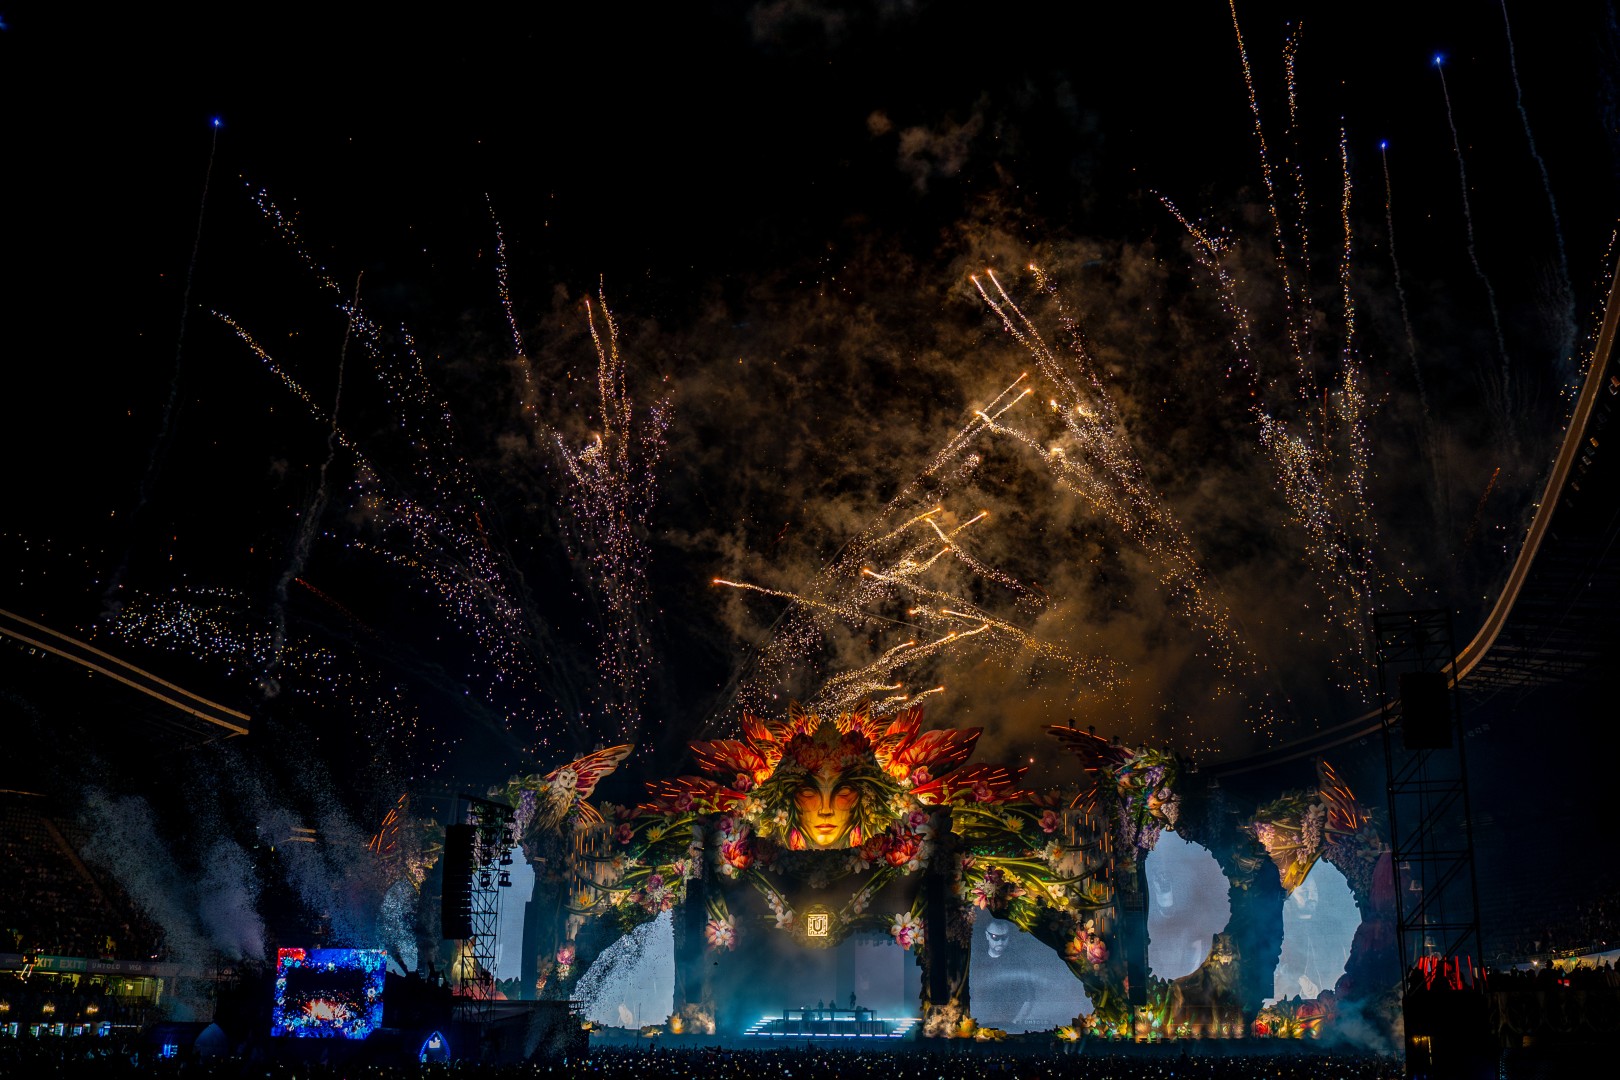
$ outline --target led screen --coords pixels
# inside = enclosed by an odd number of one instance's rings
[[[1092,1011],[1092,1006],[1081,984],[1057,952],[1011,923],[980,910],[976,912],[970,962],[971,1013],[981,1026],[1017,1033],[1052,1030]]]
[[[330,949],[278,949],[271,1035],[278,1036],[364,1039],[381,1024],[386,953],[381,950]]]
[[[1149,967],[1154,975],[1170,981],[1197,971],[1207,957],[1215,934],[1224,931],[1230,919],[1229,884],[1216,859],[1207,849],[1172,832],[1164,832],[1144,862],[1149,894]]]
[[[1303,881],[1284,902],[1282,951],[1275,974],[1272,1001],[1295,996],[1314,998],[1323,989],[1332,989],[1345,970],[1355,932],[1362,919],[1352,891],[1340,870],[1320,858]]]

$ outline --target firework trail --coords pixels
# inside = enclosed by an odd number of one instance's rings
[[[1233,2],[1230,7],[1265,182],[1282,304],[1278,319],[1285,332],[1291,378],[1274,369],[1262,370],[1260,316],[1242,300],[1244,272],[1236,261],[1237,243],[1227,232],[1191,220],[1167,197],[1160,200],[1191,236],[1197,260],[1213,278],[1222,307],[1230,321],[1234,369],[1249,381],[1250,410],[1261,446],[1275,473],[1278,491],[1304,536],[1316,583],[1324,598],[1324,630],[1340,643],[1336,665],[1346,688],[1366,696],[1371,686],[1367,662],[1367,616],[1384,581],[1376,565],[1377,531],[1367,488],[1371,470],[1367,381],[1356,352],[1356,312],[1352,282],[1353,232],[1350,219],[1353,191],[1346,135],[1341,126],[1338,149],[1341,175],[1340,222],[1342,241],[1336,265],[1338,344],[1330,355],[1299,317],[1313,309],[1309,286],[1308,229],[1289,218],[1306,212],[1310,203],[1300,193],[1286,215],[1277,192],[1252,70]],[[1290,35],[1284,50],[1291,124],[1298,127],[1296,80],[1297,38]],[[1296,171],[1296,182],[1303,192],[1303,173]]]
[[[1079,495],[1099,514],[1115,522],[1127,535],[1143,546],[1161,567],[1160,581],[1209,636],[1225,668],[1248,665],[1237,658],[1242,649],[1225,609],[1208,595],[1195,550],[1182,527],[1145,478],[1143,466],[1128,438],[1113,399],[1100,380],[1077,321],[1066,311],[1055,285],[1038,267],[1032,266],[1038,285],[1057,308],[1068,344],[1061,358],[992,272],[985,272],[995,296],[975,277],[972,283],[1011,336],[1027,350],[1054,392],[1048,402],[1065,435],[1053,445],[1009,424],[990,422],[993,431],[1013,438],[1034,450],[1060,487]]]
[[[1511,365],[1494,287],[1480,264],[1477,253],[1465,159],[1454,117],[1444,70],[1444,56],[1436,55],[1433,64],[1439,75],[1448,123],[1458,164],[1462,205],[1466,231],[1466,247],[1471,265],[1485,292],[1489,311],[1501,358],[1499,409],[1506,434],[1510,442],[1516,439],[1516,426],[1513,415],[1511,389]]]
[[[1309,341],[1313,323],[1313,299],[1309,286],[1311,259],[1309,190],[1304,173],[1305,151],[1301,134],[1297,72],[1298,57],[1303,27],[1302,23],[1297,29],[1291,27],[1285,35],[1282,49],[1288,114],[1289,154],[1283,162],[1292,181],[1294,200],[1293,222],[1296,239],[1299,290],[1294,296],[1298,305],[1299,341]],[[1286,264],[1279,249],[1280,266]]]
[[[300,521],[291,558],[277,582],[271,611],[273,624],[271,653],[260,683],[266,697],[276,697],[280,691],[278,678],[286,635],[286,609],[291,584],[303,571],[328,501],[327,478],[339,447],[338,417],[340,413],[348,349],[355,323],[352,316],[344,334],[339,356],[336,386],[327,441],[327,455],[320,466],[316,489]],[[357,280],[351,310],[358,311],[361,276]]]
[[[1386,142],[1380,142],[1380,150],[1385,189],[1385,214],[1394,284],[1421,411],[1421,438],[1430,472],[1434,495],[1432,502],[1437,526],[1444,531],[1450,518],[1449,496],[1434,439],[1430,409],[1421,363],[1419,359],[1397,247],[1393,213],[1392,184]]]
[[[1322,613],[1328,630],[1345,641],[1337,663],[1352,690],[1365,693],[1369,688],[1364,638],[1379,574],[1372,562],[1374,519],[1364,500],[1369,448],[1365,431],[1366,397],[1364,376],[1354,358],[1341,356],[1338,376],[1317,390],[1314,383],[1297,384],[1289,414],[1268,404],[1256,357],[1257,316],[1238,299],[1240,276],[1226,262],[1234,247],[1230,237],[1192,221],[1167,198],[1163,203],[1191,235],[1197,260],[1214,279],[1223,308],[1231,323],[1235,368],[1249,376],[1252,397],[1250,407],[1259,442],[1273,468],[1279,492],[1296,525],[1303,530],[1314,579],[1327,602]]]
[[[876,565],[861,565],[849,581],[840,572],[852,565],[841,557],[812,584],[816,596],[719,578],[713,584],[788,600],[794,605],[787,623],[763,649],[765,671],[743,686],[744,709],[763,700],[794,663],[802,662],[820,648],[832,624],[856,626],[878,623],[902,629],[908,639],[884,649],[872,660],[826,679],[804,702],[807,710],[825,712],[845,711],[863,700],[880,716],[944,691],[944,685],[909,691],[905,680],[894,681],[904,670],[924,668],[928,662],[971,647],[1010,663],[1021,654],[1039,657],[1096,686],[1112,685],[1117,678],[1111,666],[1036,638],[1026,630],[993,615],[959,593],[929,584],[925,577],[947,558],[967,568],[975,578],[994,582],[1027,597],[1029,590],[1009,575],[983,563],[963,549],[960,534],[988,517],[983,511],[948,529],[940,521],[948,512],[937,505],[883,532],[878,531],[895,515],[886,512],[849,546],[872,556],[888,552]],[[903,618],[883,613],[902,597],[910,600]]]
[[[712,726],[734,705],[740,712],[767,709],[780,688],[824,652],[836,627],[860,628],[878,624],[904,630],[908,639],[881,649],[876,657],[822,682],[806,699],[808,707],[824,711],[846,709],[864,698],[881,714],[945,689],[939,685],[912,691],[896,677],[907,671],[926,677],[932,662],[972,648],[1010,663],[1020,656],[1045,660],[1097,685],[1110,685],[1115,676],[1106,664],[1065,651],[994,615],[949,586],[951,567],[966,573],[970,582],[992,583],[1017,596],[1017,602],[1036,609],[1044,606],[1031,589],[1007,573],[985,563],[966,549],[961,534],[988,517],[982,510],[955,524],[945,504],[954,489],[974,475],[980,460],[970,449],[1032,392],[1023,374],[987,404],[975,410],[968,422],[949,438],[921,473],[905,485],[857,535],[848,540],[811,581],[797,590],[715,578],[714,583],[791,602],[737,679],[730,698],[709,720]]]
[[[1511,75],[1515,92],[1516,107],[1521,119],[1530,153],[1538,168],[1547,200],[1557,249],[1559,298],[1562,302],[1562,339],[1559,343],[1558,361],[1565,369],[1565,377],[1575,374],[1571,366],[1573,345],[1578,332],[1574,316],[1574,295],[1561,220],[1546,164],[1537,146],[1525,103],[1517,66],[1514,38],[1505,0],[1500,0]]]
[[[512,338],[516,356],[523,357],[527,355],[515,314],[510,287],[509,265],[505,235],[498,217],[495,212],[492,199],[486,194],[486,200],[495,232],[497,261],[497,291]]]
[[[1380,142],[1380,149],[1386,196],[1385,205],[1386,228],[1389,241],[1394,282],[1411,364],[1426,430],[1431,418],[1425,383],[1417,352],[1406,292],[1396,246],[1396,238],[1393,213],[1392,185],[1387,150],[1388,142]]]
[[[1266,137],[1252,70],[1236,8],[1236,0],[1228,1],[1256,143],[1276,251],[1276,263],[1284,300],[1285,326],[1292,351],[1297,355],[1303,352],[1300,324],[1295,321],[1295,289],[1284,224],[1269,146]],[[1294,107],[1297,99],[1290,76],[1290,108]],[[1288,68],[1292,72],[1292,59]]]
[[[605,733],[620,741],[641,739],[643,701],[653,667],[645,611],[648,604],[649,548],[643,539],[657,495],[657,467],[667,446],[670,407],[667,398],[654,402],[643,421],[637,418],[629,393],[625,362],[619,350],[619,330],[606,301],[605,284],[599,283],[599,313],[587,297],[582,304],[597,363],[598,430],[578,446],[562,431],[540,418],[538,390],[512,303],[509,259],[504,231],[489,202],[496,238],[497,289],[510,332],[522,385],[522,413],[533,427],[537,443],[551,446],[561,464],[560,476],[565,487],[560,524],[571,565],[582,569],[580,580],[595,609],[592,629],[600,639],[596,652],[599,675],[596,710],[604,719]]]
[[[644,611],[647,605],[650,552],[643,538],[657,497],[657,467],[666,447],[670,412],[668,399],[653,403],[644,420],[638,420],[629,393],[616,323],[607,305],[605,291],[599,287],[600,313],[586,297],[583,306],[597,360],[597,390],[601,429],[580,447],[559,430],[542,427],[563,464],[564,492],[564,536],[571,553],[591,568],[584,581],[602,608],[595,628],[604,646],[597,650],[603,691],[599,703],[615,736],[634,739],[642,736],[642,706],[652,667]]]
[[[193,244],[182,291],[182,302],[176,342],[175,359],[168,392],[161,415],[159,429],[139,486],[135,508],[132,512],[131,529],[137,525],[150,497],[151,487],[167,444],[178,399],[184,345],[190,308],[190,301],[204,224],[213,168],[217,151],[220,121],[216,118],[211,124],[212,136],[201,196]],[[129,552],[127,546],[103,593],[103,612],[115,616],[119,603],[118,596],[128,569]]]
[[[335,295],[384,392],[412,458],[404,469],[391,474],[335,423],[333,439],[353,455],[358,467],[355,494],[382,534],[381,544],[351,539],[350,546],[393,563],[427,585],[445,612],[481,646],[473,662],[486,670],[482,680],[485,695],[506,700],[508,730],[521,717],[535,734],[535,753],[550,745],[548,732],[567,731],[570,741],[588,747],[597,735],[579,724],[589,713],[576,673],[556,659],[563,656],[550,627],[530,605],[511,560],[492,542],[482,511],[485,502],[468,463],[454,450],[459,441],[450,409],[432,387],[409,331],[400,329],[401,350],[390,349],[378,324],[343,294],[330,272],[310,254],[290,219],[261,189],[252,195],[264,218],[325,292]],[[319,421],[327,419],[307,391],[234,319],[219,315]],[[502,299],[512,326],[508,292]],[[525,398],[525,410],[534,409],[533,394]],[[550,659],[538,664],[536,653]]]

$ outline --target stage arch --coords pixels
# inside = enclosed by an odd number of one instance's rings
[[[1145,858],[1144,867],[1148,882],[1148,964],[1152,974],[1169,982],[1195,972],[1208,957],[1215,935],[1225,930],[1231,919],[1229,883],[1214,855],[1202,845],[1169,831],[1162,833],[1154,849]]]
[[[973,1016],[981,1025],[1014,1034],[1050,1030],[1073,1023],[1076,1018],[1090,1014],[1093,1007],[1084,987],[1058,952],[1008,921],[994,918],[987,910],[976,911],[970,965],[970,990]]]
[[[1352,890],[1343,872],[1326,860],[1321,858],[1284,902],[1282,952],[1275,972],[1273,992],[1266,1004],[1296,996],[1313,1000],[1322,990],[1332,990],[1345,971],[1361,916]]]

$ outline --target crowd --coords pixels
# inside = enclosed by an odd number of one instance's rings
[[[109,1023],[130,1024],[142,1023],[149,1019],[153,1009],[150,1003],[137,999],[120,997],[112,992],[107,982],[82,978],[74,980],[38,974],[26,979],[18,973],[0,973],[0,1023],[16,1022],[22,1025],[61,1023],[65,1025]]]
[[[465,1063],[446,1065],[336,1065],[281,1063],[247,1059],[218,1059],[200,1062],[138,1060],[127,1048],[9,1039],[0,1041],[0,1075],[37,1077],[43,1080],[94,1080],[133,1076],[202,1080],[469,1080],[753,1080],[778,1077],[787,1080],[997,1080],[1287,1080],[1391,1080],[1402,1075],[1401,1063],[1391,1058],[1305,1053],[1282,1055],[1212,1056],[1188,1051],[1143,1056],[1097,1047],[1077,1053],[1018,1054],[970,1047],[954,1054],[920,1050],[885,1053],[789,1048],[754,1051],[707,1049],[594,1050],[585,1056],[565,1061],[497,1066]]]
[[[1598,950],[1620,946],[1620,891],[1611,890],[1595,898],[1578,904],[1558,917],[1542,921],[1540,926],[1514,936],[1502,950],[1504,956],[1516,959]]]
[[[99,877],[72,854],[72,843],[61,827],[33,806],[11,799],[0,800],[0,885],[0,951],[108,959],[147,959],[157,947],[159,935],[149,923],[129,908],[113,883]]]
[[[1585,990],[1620,989],[1620,969],[1616,969],[1611,961],[1593,966],[1579,967],[1564,972],[1546,963],[1529,971],[1511,970],[1490,972],[1486,989],[1499,992],[1524,991],[1554,991],[1560,988]]]

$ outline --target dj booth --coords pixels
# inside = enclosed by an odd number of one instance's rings
[[[801,1006],[783,1009],[781,1017],[764,1017],[745,1032],[750,1036],[813,1039],[854,1038],[899,1038],[909,1033],[918,1021],[911,1017],[896,1018],[879,1016],[867,1007],[842,1008]]]

